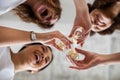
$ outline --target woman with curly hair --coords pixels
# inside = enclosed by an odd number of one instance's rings
[[[14,10],[19,17],[24,21],[27,22],[31,22],[35,23],[44,28],[49,28],[53,26],[58,20],[59,18],[60,20],[61,12],[61,8],[59,0],[1,0],[0,3],[0,15],[1,15],[13,9],[14,9]]]
[[[61,12],[62,10],[60,5],[60,1],[58,0],[0,0],[0,15],[1,15],[13,9],[16,13],[23,21],[27,22],[31,22],[35,23],[44,28],[50,28],[59,20],[61,16]],[[44,40],[42,41],[46,41],[47,39],[48,43],[47,41],[46,43],[51,45],[60,50],[62,50],[56,45],[55,44],[55,35],[60,38],[62,42],[65,43],[66,49],[68,45],[69,47],[71,43],[68,42],[70,42],[61,32],[57,31],[52,31],[52,32],[44,33],[40,33],[39,37],[42,37],[40,38]],[[0,26],[0,30],[4,29],[3,30],[3,31],[5,30],[10,31],[11,35],[14,35],[14,34],[11,34],[15,31],[15,33],[21,33],[19,34],[15,34],[15,38],[12,37],[14,36],[9,37],[12,38],[14,40],[18,39],[19,42],[19,38],[21,40],[19,37],[21,36],[19,35],[23,35],[20,37],[25,37],[24,32],[25,31],[20,32],[19,30],[13,29],[12,28],[12,33],[11,32],[11,28],[7,28],[6,26]],[[37,33],[33,32],[37,35],[35,36],[38,36]],[[33,34],[33,38],[35,38],[34,36]],[[28,40],[25,42],[29,42]],[[9,39],[6,40],[9,41]],[[3,45],[5,45],[4,42]],[[29,33],[31,32],[26,32]],[[50,34],[52,33],[52,35]],[[55,34],[54,36],[54,32]],[[53,38],[54,40],[52,40]],[[4,39],[3,41],[5,41]],[[11,41],[10,42],[11,44]]]

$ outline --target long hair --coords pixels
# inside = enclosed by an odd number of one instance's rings
[[[54,25],[49,25],[46,23],[44,23],[39,19],[35,16],[31,8],[27,3],[26,1],[25,3],[24,3],[20,5],[14,9],[15,12],[23,21],[28,22],[32,22],[43,28],[50,28]],[[44,0],[45,4],[49,6],[53,9],[54,9],[54,10],[56,14],[57,16],[58,14],[58,18],[59,20],[61,16],[61,12],[62,10],[60,5],[60,1],[58,0]]]
[[[120,1],[120,0],[95,0],[93,4],[94,5],[88,4],[89,10],[89,12],[91,12],[95,9],[97,8],[98,9],[107,9],[109,7],[113,6],[115,2]],[[99,32],[96,33],[99,33],[101,35],[111,34],[117,29],[119,29],[120,31],[120,11],[119,14],[115,17],[113,19],[114,23],[107,29],[103,31]],[[95,34],[96,32],[91,31],[91,35],[90,33],[91,36]]]

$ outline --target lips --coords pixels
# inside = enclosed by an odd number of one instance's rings
[[[38,12],[40,17],[42,18],[46,18],[50,17],[48,9],[47,10],[46,6],[42,5],[38,8],[37,12]]]
[[[40,16],[44,17],[48,15],[48,10],[44,8],[40,13]]]
[[[40,63],[42,60],[42,56],[39,55],[39,53],[36,53],[34,54],[35,58],[34,64]]]
[[[105,24],[102,22],[101,17],[100,15],[96,15],[96,19],[95,19],[97,24],[101,26]]]

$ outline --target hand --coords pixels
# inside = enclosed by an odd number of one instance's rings
[[[87,23],[84,22],[87,20],[77,17],[75,19],[74,25],[70,34],[69,37],[72,37],[75,33],[78,28],[82,27],[82,32],[78,35],[77,44],[80,44],[82,46],[83,45],[85,40],[88,36],[90,32],[91,26],[90,28],[91,25]]]
[[[54,31],[54,33],[53,31],[51,35],[53,36],[53,39],[57,38],[58,39],[62,41],[65,46],[66,49],[72,48],[71,47],[72,42],[68,39],[61,33],[58,31]],[[56,45],[55,40],[54,40],[51,41],[47,43],[52,44],[52,46],[53,46],[59,50],[61,49]]]
[[[46,44],[51,45],[57,49],[61,51],[64,49],[62,49],[56,44],[55,39],[54,39],[52,40],[51,40],[45,43]]]
[[[83,29],[80,35],[79,36],[79,40],[78,38],[77,43],[81,45],[82,46],[83,45],[85,40],[89,34],[91,29],[91,24],[92,26],[89,14],[89,13],[88,9],[89,11],[86,0],[74,0],[75,5],[76,9],[76,17],[75,18],[73,27],[71,32],[69,36],[70,37],[72,37],[75,33],[78,28],[82,27]]]
[[[97,65],[101,63],[102,61],[103,55],[102,55],[95,53],[86,51],[79,49],[76,48],[75,50],[79,53],[83,54],[85,57],[83,60],[76,60],[72,59],[69,55],[68,58],[71,62],[72,64],[73,62],[74,66],[70,66],[70,68],[80,70],[88,69],[89,68]]]

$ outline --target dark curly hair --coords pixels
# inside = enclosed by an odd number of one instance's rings
[[[27,3],[26,1],[25,3],[24,3],[20,5],[14,9],[15,13],[24,21],[27,22],[32,22],[38,25],[39,26],[41,26],[43,28],[49,28],[53,27],[54,24],[50,25],[52,24],[44,23],[39,19],[35,16],[31,8]],[[58,18],[59,20],[61,16],[61,12],[62,10],[60,5],[60,1],[58,0],[44,0],[44,1],[46,5],[51,7],[53,10],[54,8],[54,10],[56,14],[57,16],[58,14]]]
[[[109,7],[113,6],[115,2],[116,3],[118,1],[120,1],[120,0],[95,0],[93,4],[91,5],[92,4],[88,4],[89,10],[89,12],[91,12],[95,9],[97,8],[98,9],[107,9]],[[101,35],[112,34],[116,29],[120,30],[120,13],[115,17],[113,19],[114,23],[107,29],[103,31],[99,32],[96,33],[99,33]],[[90,33],[91,36],[95,34],[96,32],[91,31],[91,35]]]

